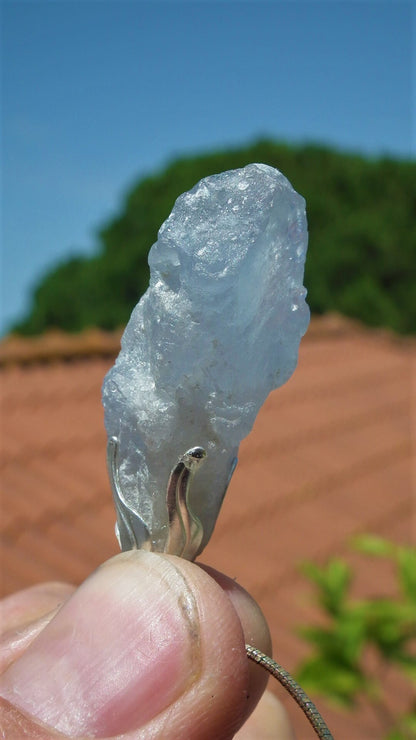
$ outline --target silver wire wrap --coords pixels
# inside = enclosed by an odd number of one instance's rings
[[[169,534],[164,552],[180,556],[192,561],[200,549],[203,537],[203,528],[200,519],[194,515],[189,506],[189,491],[192,474],[206,457],[206,451],[201,447],[194,447],[187,451],[180,459],[171,472],[167,488],[167,504],[169,524]]]
[[[116,529],[116,534],[122,551],[141,548],[147,550],[151,550],[151,541],[150,534],[143,520],[129,507],[124,498],[120,484],[117,455],[118,455],[118,441],[117,437],[112,437],[108,439],[107,450],[107,465],[116,513],[117,518]]]
[[[191,480],[194,473],[206,456],[205,450],[201,447],[193,447],[181,456],[171,472],[167,486],[166,503],[168,518],[168,535],[164,552],[193,560],[199,551],[203,537],[203,527],[199,518],[192,512],[189,502],[189,495]],[[111,437],[108,442],[107,449],[107,464],[117,518],[116,532],[119,543],[122,550],[138,549],[153,550],[151,535],[143,519],[126,503],[120,484],[118,462],[118,441],[117,437]]]

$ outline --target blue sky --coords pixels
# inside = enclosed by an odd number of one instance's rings
[[[2,244],[2,331],[28,307],[31,288],[45,271],[74,252],[92,252],[98,228],[119,209],[124,192],[137,177],[160,168],[174,156],[247,143],[263,135],[292,142],[317,141],[370,155],[415,156],[414,66],[415,2],[390,1],[240,0],[2,0]]]

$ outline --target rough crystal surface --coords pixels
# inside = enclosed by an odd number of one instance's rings
[[[126,502],[147,524],[155,549],[163,550],[167,535],[166,488],[171,468],[188,448],[198,445],[207,449],[207,459],[196,474],[191,486],[191,507],[203,523],[205,545],[212,531],[240,442],[249,433],[259,409],[270,391],[286,382],[296,367],[299,342],[310,320],[302,279],[308,238],[304,200],[278,170],[264,164],[251,164],[244,168],[208,177],[178,198],[171,214],[159,230],[158,239],[149,252],[151,275],[149,288],[134,310],[124,333],[120,355],[104,381],[103,396],[107,434],[119,437],[120,481]]]

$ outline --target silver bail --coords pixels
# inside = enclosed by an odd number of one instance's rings
[[[206,451],[201,447],[197,446],[190,449],[183,454],[171,471],[167,485],[166,500],[169,530],[164,552],[193,560],[198,553],[203,539],[203,527],[201,521],[192,511],[190,507],[189,497],[192,478],[194,473],[206,457]],[[107,449],[107,464],[117,519],[116,526],[116,533],[120,548],[124,551],[132,549],[141,549],[150,550],[154,549],[149,531],[144,521],[126,502],[120,485],[118,462],[118,437],[111,437],[108,442]]]

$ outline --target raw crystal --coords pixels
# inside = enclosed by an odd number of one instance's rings
[[[149,252],[150,286],[134,310],[122,338],[122,348],[115,365],[107,375],[102,389],[107,433],[119,439],[119,476],[125,502],[147,524],[155,550],[163,550],[168,536],[166,489],[170,471],[184,451],[199,444],[207,451],[207,458],[193,479],[190,492],[191,507],[204,526],[204,547],[213,529],[241,439],[249,433],[259,409],[270,391],[286,382],[296,367],[299,342],[310,320],[302,279],[308,239],[304,200],[278,170],[263,164],[251,164],[244,168],[208,177],[178,198],[171,214],[159,230],[158,239]]]

